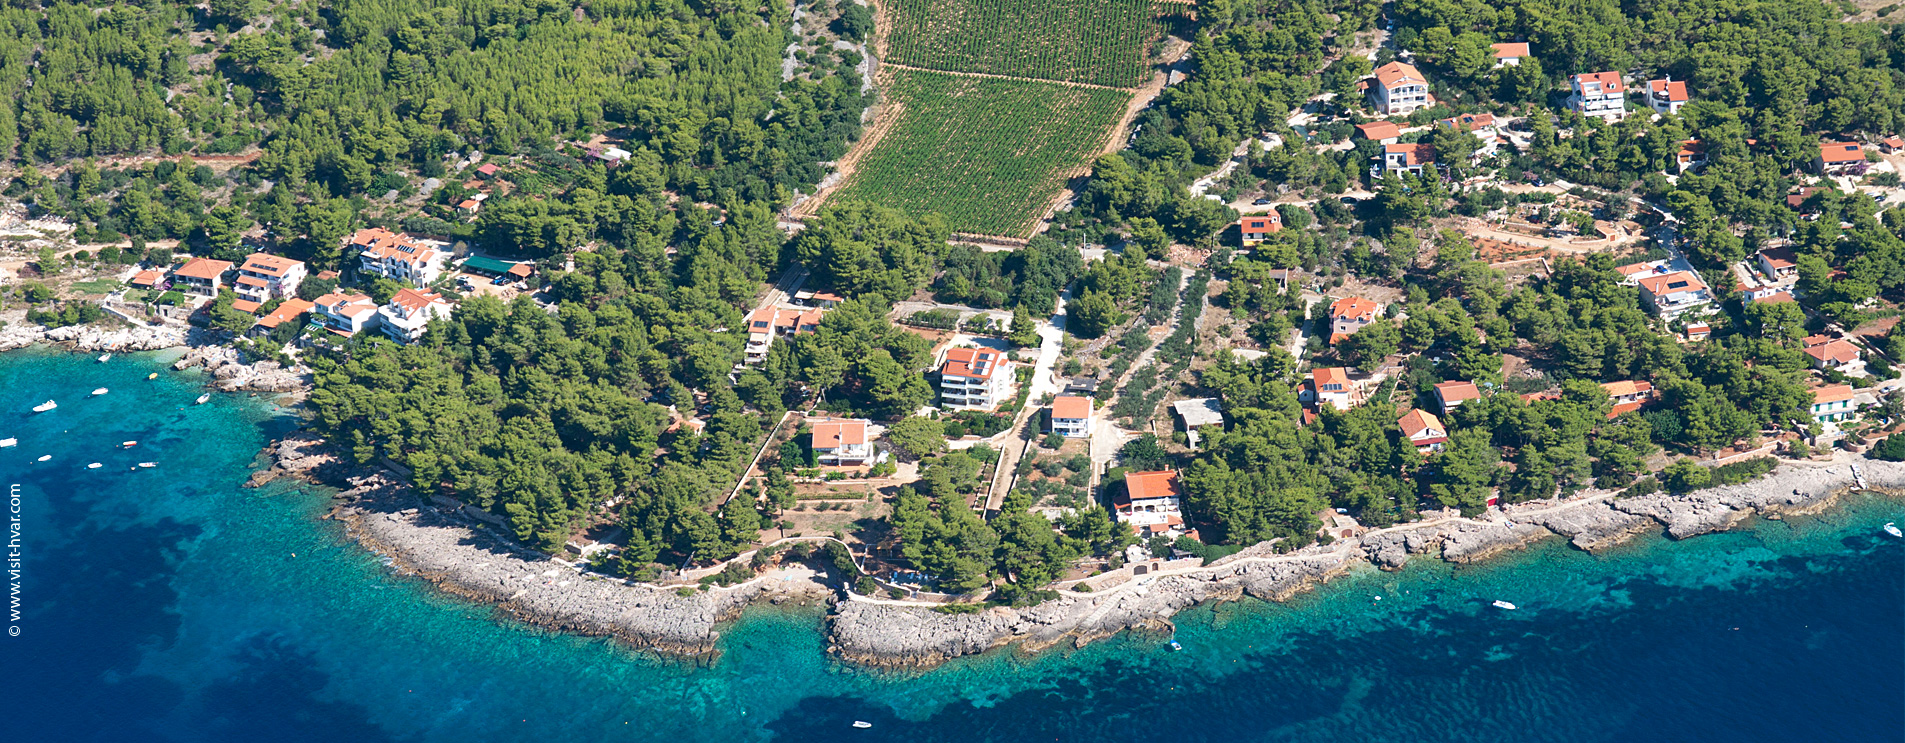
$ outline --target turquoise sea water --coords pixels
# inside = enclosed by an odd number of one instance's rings
[[[288,428],[266,399],[227,395],[194,407],[201,377],[164,370],[150,355],[117,357],[105,365],[72,353],[25,351],[0,354],[0,438],[19,437],[19,447],[0,450],[0,485],[20,485],[25,546],[19,636],[0,636],[8,740],[351,741],[839,741],[1892,741],[1905,739],[1905,543],[1882,535],[1879,524],[1905,518],[1905,505],[1861,495],[1832,513],[1679,542],[1648,538],[1604,556],[1588,556],[1553,540],[1517,557],[1462,569],[1420,561],[1401,573],[1359,572],[1284,605],[1248,601],[1196,609],[1178,618],[1182,654],[1163,651],[1160,637],[1136,634],[1036,657],[1001,651],[922,673],[868,672],[826,657],[819,610],[753,610],[726,633],[717,662],[689,664],[497,619],[490,610],[438,595],[418,580],[397,577],[322,519],[328,498],[289,483],[241,489],[261,445]],[[26,411],[49,397],[61,407],[40,416]],[[1514,613],[1488,607],[1498,597],[1521,605]]]

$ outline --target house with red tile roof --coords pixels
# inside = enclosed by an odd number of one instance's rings
[[[1384,174],[1400,176],[1406,174],[1420,176],[1425,166],[1435,162],[1435,153],[1432,145],[1426,142],[1385,144],[1380,165]]]
[[[1845,421],[1856,416],[1854,390],[1850,385],[1840,384],[1819,387],[1813,390],[1813,401],[1810,407],[1811,414],[1815,421],[1822,423]]]
[[[321,324],[339,334],[348,337],[374,326],[378,318],[378,306],[368,295],[334,292],[318,297],[313,303],[313,312]]]
[[[1449,439],[1447,430],[1436,416],[1419,409],[1415,409],[1401,416],[1398,422],[1403,434],[1419,452],[1426,453],[1442,450]]]
[[[1354,296],[1334,300],[1330,306],[1331,332],[1330,343],[1333,345],[1353,334],[1379,317],[1383,307],[1372,300]]]
[[[138,271],[128,282],[130,286],[141,288],[155,288],[164,280],[164,272],[154,269]]]
[[[1696,139],[1691,139],[1681,142],[1675,156],[1676,174],[1683,173],[1705,163],[1707,158],[1708,145]]]
[[[295,297],[298,286],[306,276],[306,268],[303,262],[261,252],[257,252],[248,256],[240,268],[233,288],[240,298],[261,304],[271,300]]]
[[[746,319],[747,339],[744,345],[745,364],[755,365],[765,361],[773,342],[778,338],[788,338],[817,331],[825,310],[817,308],[809,309],[797,309],[762,307],[751,312]]]
[[[1626,89],[1620,72],[1607,71],[1594,73],[1577,74],[1570,77],[1571,96],[1567,99],[1566,107],[1590,118],[1599,118],[1610,123],[1624,119]]]
[[[1658,395],[1650,381],[1623,380],[1601,384],[1614,404],[1607,417],[1611,419],[1625,413],[1637,410],[1652,402]]]
[[[1310,384],[1314,402],[1318,408],[1326,404],[1340,411],[1347,411],[1360,402],[1359,386],[1351,380],[1346,369],[1339,367],[1319,367],[1312,370]]]
[[[493,179],[497,174],[499,170],[498,166],[492,163],[486,163],[476,168],[476,174],[483,179]]]
[[[1433,99],[1429,94],[1428,83],[1422,73],[1412,65],[1397,61],[1393,61],[1374,69],[1375,84],[1369,86],[1375,108],[1385,115],[1405,115],[1418,109],[1433,106]]]
[[[1245,247],[1252,247],[1260,244],[1271,235],[1281,230],[1282,226],[1280,213],[1273,211],[1267,214],[1244,216],[1239,221],[1241,244]]]
[[[868,421],[863,419],[825,419],[811,422],[810,446],[821,466],[859,466],[873,461],[874,453],[867,434]]]
[[[1090,421],[1093,410],[1093,399],[1088,397],[1072,395],[1062,395],[1054,398],[1050,406],[1050,431],[1064,437],[1071,438],[1085,438],[1090,436]]]
[[[199,257],[195,257],[172,271],[173,288],[181,290],[185,293],[208,297],[216,297],[223,286],[223,275],[233,267],[231,262]]]
[[[1647,83],[1646,98],[1649,106],[1656,112],[1662,114],[1676,114],[1689,100],[1685,81],[1674,81],[1669,77],[1661,80],[1652,80]]]
[[[386,277],[414,287],[425,287],[437,282],[450,255],[406,235],[379,228],[364,228],[347,238],[347,249],[356,250],[360,260],[360,270],[368,274]]]
[[[940,387],[942,404],[951,409],[990,410],[1009,398],[1014,383],[1013,374],[1003,352],[988,348],[958,347],[947,351],[940,369]]]
[[[274,310],[258,319],[248,334],[254,337],[266,335],[287,323],[301,323],[300,319],[314,309],[316,303],[294,297],[283,301]]]
[[[406,288],[397,292],[390,301],[378,309],[379,322],[385,334],[393,340],[401,344],[408,344],[421,338],[431,320],[448,319],[451,315],[451,305],[440,294],[412,288]]]
[[[1864,168],[1867,162],[1864,151],[1857,142],[1822,142],[1820,146],[1819,155],[1813,162],[1813,171],[1823,175],[1833,175]]]
[[[1491,45],[1494,59],[1494,67],[1499,68],[1507,66],[1519,66],[1521,59],[1530,56],[1530,45],[1524,41],[1517,43],[1496,43]]]
[[[1690,312],[1705,309],[1712,305],[1707,285],[1697,276],[1684,270],[1670,273],[1645,277],[1638,280],[1643,304],[1665,320]]]
[[[1384,144],[1396,143],[1401,135],[1400,127],[1392,122],[1380,120],[1356,125],[1355,129],[1362,138]]]
[[[1776,279],[1791,277],[1796,275],[1796,253],[1792,247],[1769,248],[1759,251],[1756,257],[1762,272],[1769,277]]]
[[[1155,536],[1183,532],[1184,524],[1181,507],[1184,494],[1176,471],[1146,471],[1126,474],[1124,490],[1113,496],[1113,509],[1119,521],[1127,524],[1141,536]]]
[[[1821,370],[1832,370],[1844,373],[1852,373],[1858,370],[1861,364],[1861,354],[1859,348],[1846,339],[1834,338],[1818,342],[1807,342],[1804,350],[1814,368]]]
[[[1471,400],[1481,399],[1482,394],[1479,388],[1471,381],[1448,381],[1434,385],[1434,393],[1444,414],[1465,402]]]

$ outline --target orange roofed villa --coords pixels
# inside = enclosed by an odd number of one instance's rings
[[[747,330],[747,339],[744,346],[746,365],[757,365],[765,361],[776,338],[790,338],[796,335],[816,332],[825,310],[816,308],[803,310],[762,307],[751,312],[746,318]]]
[[[868,421],[863,419],[825,419],[812,421],[810,446],[820,466],[858,466],[867,464],[874,460],[874,451],[868,435]]]
[[[424,287],[435,283],[441,276],[449,255],[406,235],[379,228],[364,228],[349,236],[347,247],[358,251],[360,270],[368,274],[386,277],[416,287]]]
[[[304,262],[259,252],[248,256],[240,268],[233,288],[239,298],[261,304],[277,299],[294,297],[298,287],[307,274]]]
[[[1185,530],[1182,508],[1183,492],[1176,471],[1131,472],[1124,477],[1125,489],[1113,497],[1113,507],[1119,521],[1127,524],[1141,537],[1182,535]]]

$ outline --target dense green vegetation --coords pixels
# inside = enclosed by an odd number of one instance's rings
[[[914,214],[939,213],[955,232],[1019,236],[1029,232],[1065,179],[1083,166],[1102,145],[1132,94],[1121,91],[1067,86],[1033,81],[969,77],[914,70],[892,70],[885,94],[900,103],[899,119],[859,162],[854,173],[833,198],[892,206]]]
[[[1154,49],[1181,5],[1138,0],[894,0],[885,4],[893,27],[887,33],[887,46],[891,62],[922,68],[1086,83],[1125,88],[1135,87],[1152,74]]]

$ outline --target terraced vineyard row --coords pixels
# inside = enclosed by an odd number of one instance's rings
[[[891,129],[868,151],[835,199],[868,201],[916,213],[936,212],[945,216],[954,231],[994,235],[1025,236],[1066,179],[1086,166],[1124,111],[1131,92],[1018,80],[970,77],[933,72],[889,69],[881,87],[905,106]]]
[[[909,66],[948,71],[972,72],[1135,88],[1151,73],[1153,47],[1165,35],[1167,19],[1192,7],[1181,3],[1157,3],[1147,0],[885,0],[889,27],[886,31],[888,61]]]

